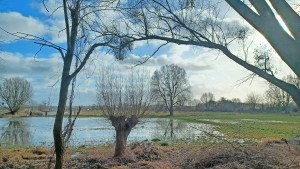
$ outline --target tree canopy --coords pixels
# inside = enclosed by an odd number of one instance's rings
[[[190,99],[190,85],[185,70],[177,65],[173,64],[169,65],[166,65],[161,67],[160,69],[156,70],[151,78],[151,89],[155,98],[162,101],[169,112],[171,117],[172,115],[173,117],[174,107],[174,106],[179,105],[181,105],[189,99]]]
[[[26,80],[24,80],[18,77],[14,77],[16,78],[4,79],[4,80],[2,84],[0,84],[0,97],[4,102],[12,115],[13,115],[20,110],[20,108],[26,104],[31,98],[33,95],[33,89],[30,83]]]

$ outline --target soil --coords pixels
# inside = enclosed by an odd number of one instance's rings
[[[105,169],[109,168],[122,169],[134,168],[149,169],[161,168],[166,169],[177,169],[175,168],[194,169],[210,168],[217,169],[231,169],[236,168],[241,169],[245,168],[264,169],[282,169],[287,168],[296,169],[300,168],[300,145],[291,144],[281,141],[270,141],[266,143],[262,143],[257,145],[249,145],[245,146],[237,145],[220,144],[203,147],[192,145],[170,146],[161,146],[152,142],[133,143],[127,146],[126,156],[119,158],[113,158],[114,146],[91,148],[80,148],[67,150],[65,160],[64,168],[69,169],[74,169],[78,168],[83,169]],[[0,147],[0,169],[5,169],[9,168],[18,169],[43,169],[48,167],[49,161],[53,153],[49,150],[41,147],[6,149]],[[53,162],[49,164],[53,168]]]

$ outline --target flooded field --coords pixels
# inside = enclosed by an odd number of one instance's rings
[[[143,118],[136,127],[134,127],[128,138],[129,142],[158,139],[165,141],[183,141],[188,142],[200,140],[206,138],[206,132],[214,133],[214,126],[209,124],[184,122],[179,120],[175,120],[167,118]],[[31,117],[29,118],[6,118],[0,119],[0,142],[2,146],[38,146],[51,147],[53,144],[52,128],[53,130],[54,117]],[[115,132],[113,127],[111,126],[110,121],[105,118],[96,117],[82,118],[77,119],[72,136],[70,140],[69,146],[73,147],[84,146],[90,146],[105,145],[114,143],[115,137]]]

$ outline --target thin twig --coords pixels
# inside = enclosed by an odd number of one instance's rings
[[[144,59],[144,61],[138,61],[138,62],[134,67],[144,64],[146,62],[156,54],[160,49],[162,47],[168,44],[168,42],[165,43],[161,45],[149,56]]]
[[[248,75],[247,76],[242,78],[243,79],[240,79],[236,82],[239,82],[234,86],[239,86],[246,82],[250,80],[250,84],[252,84],[254,77],[255,79],[256,74],[254,73],[252,73]]]

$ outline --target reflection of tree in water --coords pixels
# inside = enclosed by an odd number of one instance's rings
[[[186,124],[180,121],[174,121],[173,119],[169,119],[169,121],[168,122],[164,120],[158,120],[156,121],[157,125],[157,131],[163,131],[163,134],[161,136],[165,139],[170,140],[182,138],[182,136],[185,132],[188,129]]]
[[[1,138],[0,136],[1,145],[31,145],[32,141],[32,137],[30,131],[28,130],[28,126],[25,122],[19,121],[9,121],[7,128],[6,126],[2,127]]]

